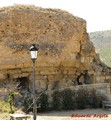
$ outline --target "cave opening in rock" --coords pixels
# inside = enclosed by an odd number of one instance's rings
[[[29,79],[26,77],[20,77],[22,78],[17,78],[17,81],[19,84],[18,88],[22,89],[26,89],[29,90]]]

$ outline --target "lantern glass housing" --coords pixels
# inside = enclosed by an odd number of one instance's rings
[[[31,59],[34,60],[38,59],[37,58],[38,49],[35,45],[34,43],[30,48]]]

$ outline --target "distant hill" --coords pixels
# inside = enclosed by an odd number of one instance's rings
[[[100,56],[103,61],[109,66],[111,67],[111,30],[106,30],[108,31],[103,31],[93,32],[89,33],[90,40],[93,42],[96,49],[96,52],[101,54],[100,55]]]

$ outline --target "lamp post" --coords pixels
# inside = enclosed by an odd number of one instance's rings
[[[34,43],[30,48],[30,52],[33,65],[33,120],[36,120],[37,110],[36,104],[37,100],[36,99],[35,86],[35,62],[37,58],[37,55],[38,49],[35,45]]]

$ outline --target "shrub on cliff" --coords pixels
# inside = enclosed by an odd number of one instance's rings
[[[33,109],[33,99],[28,97],[24,99],[23,106],[23,111],[27,113],[28,112],[32,111]]]
[[[75,92],[70,89],[66,89],[60,92],[61,91],[55,91],[52,95],[53,100],[52,101],[52,109],[55,110],[70,110],[75,109],[75,94],[74,96]]]
[[[95,108],[101,108],[102,106],[102,101],[105,100],[105,95],[100,95],[102,94],[98,95],[95,89],[93,89],[90,91],[83,89],[81,89],[77,91],[76,101],[77,105],[77,108],[81,109],[90,108],[88,107]]]
[[[57,91],[53,91],[55,92],[52,94],[52,109],[55,110],[61,110],[62,108],[62,96],[61,92]]]
[[[37,104],[40,104],[40,111],[43,111],[41,112],[46,111],[47,111],[49,106],[48,99],[48,95],[44,93],[43,92],[40,96],[38,101],[40,102]]]
[[[75,92],[70,89],[66,89],[62,91],[62,106],[63,110],[70,110],[75,109],[75,99],[74,94]]]
[[[95,92],[97,91],[93,89],[91,92],[92,94],[92,100],[93,98],[92,107],[95,108],[101,108],[102,106],[102,101],[105,100],[105,95],[99,95]]]
[[[83,89],[81,89],[77,91],[76,101],[77,105],[77,108],[80,109],[85,109],[87,105],[87,96],[86,98],[87,94],[87,91]]]

